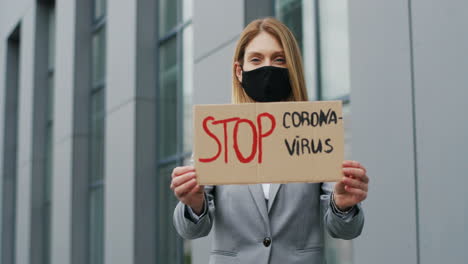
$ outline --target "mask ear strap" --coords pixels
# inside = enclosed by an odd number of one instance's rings
[[[239,63],[239,66],[241,70],[240,74],[243,75],[244,70],[243,69],[243,65]],[[241,83],[242,83],[242,82],[241,81]]]

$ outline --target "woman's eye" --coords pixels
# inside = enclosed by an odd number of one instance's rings
[[[275,61],[281,63],[285,63],[286,59],[285,61],[285,58],[281,57],[280,58],[276,58]]]
[[[249,61],[254,62],[260,62],[260,59],[258,58],[253,58]]]

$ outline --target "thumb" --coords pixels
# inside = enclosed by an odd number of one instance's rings
[[[345,188],[345,184],[341,181],[340,181],[335,184],[334,189],[335,194],[342,194],[346,192]]]
[[[200,193],[204,193],[204,185],[199,185],[198,190],[197,192]]]

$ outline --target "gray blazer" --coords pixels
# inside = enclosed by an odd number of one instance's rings
[[[260,264],[309,263],[324,264],[324,238],[322,230],[326,229],[333,238],[351,239],[357,237],[362,231],[364,220],[362,208],[358,205],[352,214],[345,216],[339,214],[332,210],[329,200],[333,185],[329,183],[292,183],[290,184],[272,184],[270,188],[270,197],[267,204],[260,184],[254,185],[237,185],[205,186],[205,206],[206,213],[198,221],[193,219],[187,206],[179,202],[174,211],[174,225],[177,231],[183,238],[194,239],[206,236],[213,228],[214,236],[209,264],[216,264],[253,263]]]

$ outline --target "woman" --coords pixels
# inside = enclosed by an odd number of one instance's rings
[[[323,229],[327,230],[331,236],[344,239],[352,239],[359,235],[363,227],[364,218],[360,202],[366,199],[369,179],[366,174],[366,170],[360,163],[353,161],[343,161],[343,179],[334,185],[330,183],[310,183],[204,186],[197,185],[196,172],[193,166],[178,167],[173,170],[171,188],[180,201],[174,211],[174,225],[180,235],[188,240],[206,236],[213,228],[214,238],[209,263],[323,263]],[[242,32],[234,55],[232,93],[233,103],[288,101],[307,101],[307,96],[299,48],[292,34],[285,25],[273,18],[266,18],[251,22]]]

